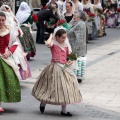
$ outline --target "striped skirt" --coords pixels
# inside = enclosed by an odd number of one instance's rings
[[[44,68],[34,86],[32,91],[32,95],[38,100],[42,102],[44,102],[48,104],[61,105],[69,104],[74,103],[79,103],[82,99],[82,97],[79,89],[77,80],[74,74],[71,69],[67,68],[68,67],[64,68],[63,66],[56,63],[52,63],[50,64]]]

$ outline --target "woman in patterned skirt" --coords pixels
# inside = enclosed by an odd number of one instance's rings
[[[34,57],[36,54],[36,50],[33,38],[31,32],[30,34],[31,24],[33,24],[33,20],[31,14],[31,10],[27,3],[26,2],[22,2],[20,5],[20,6],[16,14],[16,18],[20,24],[21,26],[21,28],[23,32],[23,36],[21,37],[19,37],[21,43],[24,49],[24,52],[27,53],[27,58],[29,61],[30,57]]]
[[[19,75],[19,68],[15,63],[15,62],[12,57],[17,48],[18,44],[16,41],[16,40],[12,35],[11,37],[10,31],[5,25],[6,17],[4,13],[2,12],[0,12],[0,112],[2,112],[4,111],[2,107],[1,106],[1,102],[11,103],[16,102],[20,102],[21,100],[21,95],[20,84],[18,79]]]
[[[34,86],[32,91],[32,95],[38,100],[41,101],[40,107],[40,111],[43,113],[45,109],[45,106],[46,104],[61,105],[62,109],[61,111],[61,115],[66,116],[72,116],[72,114],[71,113],[66,111],[66,108],[67,104],[78,103],[81,101],[82,97],[79,90],[78,85],[77,79],[75,75],[72,71],[72,70],[67,67],[72,64],[72,61],[70,60],[66,60],[68,53],[69,55],[71,51],[70,47],[71,48],[67,41],[66,37],[67,35],[65,29],[62,27],[57,27],[54,31],[54,36],[50,35],[50,38],[45,42],[48,47],[49,47],[51,51],[52,57],[51,63],[45,67],[45,68],[40,75]]]

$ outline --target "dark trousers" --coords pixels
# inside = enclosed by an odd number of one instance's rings
[[[37,29],[36,39],[36,43],[40,44],[44,44],[44,33],[45,29],[44,25],[44,21],[38,21],[40,22],[36,23]]]

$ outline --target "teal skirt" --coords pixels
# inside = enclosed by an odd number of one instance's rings
[[[14,72],[11,66],[9,66],[0,56],[0,102],[9,102],[7,103],[11,102],[9,103],[16,102],[20,102],[21,100],[21,95],[20,84],[18,78]]]

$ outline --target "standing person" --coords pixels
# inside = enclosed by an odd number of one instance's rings
[[[10,30],[6,27],[8,26],[5,26],[6,17],[4,13],[2,12],[0,12],[0,112],[2,112],[4,111],[2,107],[1,106],[1,102],[9,103],[20,102],[21,100],[21,95],[20,84],[18,79],[19,75],[18,76],[19,70],[19,68],[15,63],[12,57],[12,56],[16,50],[18,46],[16,39],[10,35]]]
[[[74,7],[74,11],[81,11],[79,10],[83,11],[83,6],[80,1],[79,3],[79,0],[71,0],[73,3]]]
[[[41,2],[41,0],[32,0],[31,3],[32,7],[35,8],[39,8],[40,7],[41,8],[42,7]]]
[[[89,35],[89,39],[93,39],[93,38],[97,37],[97,27],[96,27],[96,24],[94,20],[94,18],[91,20],[91,16],[89,15],[94,14],[94,8],[93,6],[89,0],[83,0],[81,2],[83,6],[83,11],[86,12],[88,16],[88,18],[85,23],[86,23],[87,26],[87,29],[88,29],[88,35]],[[94,17],[95,17],[95,16]]]
[[[5,24],[10,30],[10,34],[12,34],[19,44],[20,45],[18,45],[20,49],[18,50],[21,51],[21,54],[19,54],[19,58],[17,58],[17,64],[19,64],[20,68],[21,79],[24,80],[30,77],[31,77],[31,73],[30,68],[28,64],[28,62],[26,58],[26,54],[25,54],[22,46],[18,37],[20,35],[22,38],[23,33],[21,29],[20,30],[20,26],[15,17],[12,11],[11,12],[11,8],[7,5],[3,5],[0,7],[1,11],[2,11],[4,12],[6,16],[6,20]],[[15,52],[13,56],[14,57],[16,58]],[[26,70],[28,73],[28,75],[26,75]],[[24,65],[23,63],[24,61]],[[18,32],[19,31],[21,32]]]
[[[61,19],[65,19],[67,23],[71,24],[70,23],[72,22],[73,18],[73,13],[74,15],[73,10],[73,6],[72,2],[67,2],[66,5],[66,12],[65,12],[62,14]]]
[[[66,111],[67,104],[71,104],[80,102],[82,98],[78,87],[78,83],[74,74],[71,69],[68,68],[68,66],[72,64],[72,61],[70,60],[67,61],[67,55],[70,54],[71,50],[69,46],[70,46],[68,42],[67,41],[67,35],[65,29],[62,27],[58,27],[54,30],[54,34],[53,35],[51,34],[50,38],[45,42],[48,47],[49,47],[51,51],[52,57],[51,63],[45,67],[45,68],[40,75],[39,78],[35,84],[32,91],[32,95],[38,100],[41,101],[40,107],[40,111],[43,113],[44,113],[45,107],[46,104],[61,105],[62,109],[61,111],[61,115],[66,116],[72,116],[72,114]]]
[[[31,14],[31,10],[27,3],[26,2],[22,2],[20,5],[20,6],[16,14],[16,18],[19,23],[21,26],[21,28],[23,32],[24,33],[22,37],[19,37],[21,43],[24,49],[24,52],[27,53],[27,56],[26,56],[29,61],[30,57],[34,57],[36,54],[36,50],[33,38],[31,33],[30,32],[31,24],[33,24],[33,20]]]
[[[94,0],[94,6],[96,17],[95,15],[95,20],[98,32],[98,37],[104,36],[103,35],[102,24],[102,20],[100,16],[102,14],[98,11],[102,11],[103,10],[100,0]]]
[[[75,68],[74,71],[77,77],[78,81],[78,82],[82,82],[83,78],[84,80],[85,64],[86,64],[85,61],[86,63],[85,58],[86,60],[85,56],[87,52],[86,49],[87,45],[86,47],[86,27],[85,23],[82,19],[85,17],[85,13],[82,11],[78,12],[75,12],[74,15],[74,21],[73,25],[69,31],[68,34],[68,38],[71,45],[72,49],[73,52],[77,53],[78,61],[77,59],[78,68]]]
[[[40,44],[44,44],[44,30],[45,32],[44,28],[45,30],[44,23],[46,21],[50,21],[50,18],[54,19],[56,23],[59,19],[55,14],[54,16],[53,11],[54,9],[50,4],[47,9],[40,11],[36,14],[38,18],[38,22],[36,23],[37,25],[37,32],[36,39],[36,43]]]
[[[107,11],[107,18],[108,16],[107,21],[107,25],[108,27],[112,27],[115,28],[117,23],[117,16],[115,12],[115,8],[113,7],[111,7],[110,10]]]
[[[57,0],[50,0],[47,4],[47,5],[51,5],[54,9],[53,10],[53,14],[57,16],[58,17],[60,17],[61,14],[60,13],[59,4]]]

